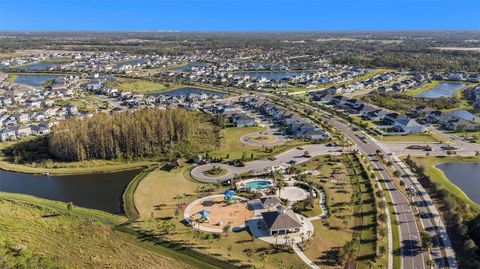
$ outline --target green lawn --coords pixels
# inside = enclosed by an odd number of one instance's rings
[[[113,82],[107,82],[105,86],[116,88],[125,91],[129,91],[133,92],[146,94],[164,92],[176,88],[176,86],[172,84],[166,83],[156,82],[138,79],[117,78],[117,80]]]
[[[453,133],[456,135],[466,140],[471,142],[480,144],[480,132],[464,132],[462,133]]]
[[[16,74],[10,73],[7,75],[6,82],[6,83],[11,84],[15,82],[16,78]]]
[[[73,210],[68,210],[65,203],[38,198],[26,195],[7,193],[0,193],[0,251],[2,255],[7,251],[6,262],[11,263],[24,264],[29,261],[30,266],[21,268],[50,268],[52,263],[69,267],[81,267],[110,268],[126,267],[131,268],[147,268],[159,266],[165,268],[233,268],[230,264],[221,261],[211,256],[205,256],[189,248],[169,245],[159,241],[153,242],[125,223],[126,218],[100,211],[73,206]],[[12,257],[12,248],[21,245],[25,247],[20,256]],[[50,264],[34,264],[41,259]]]
[[[282,152],[290,148],[301,145],[305,142],[296,140],[290,141],[283,145],[279,145],[274,147],[268,147],[271,149],[273,148],[273,152],[266,152],[264,148],[261,146],[248,145],[242,142],[240,139],[243,135],[256,132],[264,132],[266,129],[263,127],[241,127],[239,128],[233,127],[229,128],[221,129],[222,143],[221,148],[217,150],[210,153],[212,157],[220,158],[224,158],[228,160],[239,159],[242,157],[243,153],[245,153],[247,158],[251,159],[252,153],[254,158],[258,158],[277,154]],[[229,158],[225,157],[229,154]]]
[[[332,259],[327,257],[329,253],[335,252],[335,249],[341,248],[347,241],[351,240],[354,231],[360,233],[363,243],[358,253],[358,261],[357,268],[368,268],[368,261],[375,259],[376,236],[375,215],[375,205],[373,202],[373,192],[368,189],[368,179],[364,173],[357,159],[350,156],[352,165],[348,169],[345,163],[349,162],[340,157],[320,156],[311,161],[299,166],[306,170],[316,170],[321,173],[317,176],[307,176],[306,180],[315,182],[321,186],[326,193],[327,203],[329,210],[329,216],[324,220],[313,222],[315,228],[315,232],[312,244],[309,249],[305,252],[308,257],[315,261],[323,268],[337,268]],[[362,201],[358,204],[352,203],[352,196],[355,193],[362,193],[358,198]],[[386,265],[383,259],[376,259],[377,265],[381,264]]]
[[[226,236],[209,240],[194,238],[190,234],[191,229],[182,223],[184,207],[206,193],[200,192],[200,187],[211,188],[211,193],[222,193],[227,188],[197,182],[192,179],[189,174],[192,165],[188,165],[182,168],[169,171],[156,169],[144,177],[138,185],[134,195],[135,203],[142,217],[133,224],[139,229],[148,231],[155,230],[156,225],[165,220],[170,219],[175,225],[175,231],[163,239],[172,242],[183,243],[204,254],[224,260],[229,260],[232,266],[246,265],[260,267],[264,267],[261,258],[261,254],[267,254],[266,268],[306,268],[306,266],[295,254],[291,253],[274,251],[271,245],[257,239],[253,240],[247,231],[231,232]],[[180,194],[182,198],[176,199]],[[177,207],[179,211],[176,217]]]
[[[470,205],[470,206],[480,212],[480,205],[472,201],[468,197],[461,189],[451,182],[441,170],[435,167],[435,165],[441,163],[464,162],[480,162],[480,156],[470,157],[453,156],[443,157],[435,157],[431,156],[427,157],[417,156],[411,156],[412,160],[425,168],[425,174],[430,177],[431,181],[438,183],[442,189],[446,189],[447,190],[463,202]]]
[[[378,135],[374,137],[379,141],[397,143],[433,143],[444,142],[447,140],[446,139],[439,135],[432,132],[427,132],[429,133],[419,134],[397,135],[386,136],[382,136]]]

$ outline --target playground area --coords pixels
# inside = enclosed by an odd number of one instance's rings
[[[247,220],[251,219],[255,213],[247,207],[248,200],[237,196],[233,193],[222,195],[214,195],[205,197],[195,201],[190,204],[185,211],[185,219],[191,223],[194,222],[194,227],[204,231],[213,232],[222,232],[225,226],[229,226],[231,228],[240,228],[245,226]]]

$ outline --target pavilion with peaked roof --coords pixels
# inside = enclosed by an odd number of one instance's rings
[[[262,212],[263,220],[267,228],[270,235],[279,234],[283,234],[294,233],[299,232],[303,225],[302,223],[295,213],[290,209],[286,209],[280,205],[277,211]]]

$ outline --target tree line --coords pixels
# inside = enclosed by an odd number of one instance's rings
[[[165,156],[170,159],[183,155],[204,151],[216,145],[214,128],[212,124],[204,119],[199,114],[181,109],[170,109],[164,110],[145,109],[132,112],[118,113],[111,115],[101,113],[87,119],[74,119],[63,121],[53,131],[49,138],[48,149],[51,156],[62,161],[82,161],[96,159],[110,159],[155,156]]]

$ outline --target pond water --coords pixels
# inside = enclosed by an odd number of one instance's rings
[[[473,201],[480,204],[480,163],[443,163],[435,166],[439,169],[442,170],[450,181],[458,187]]]
[[[15,83],[24,84],[36,87],[41,86],[47,81],[50,80],[57,78],[59,76],[51,75],[29,74],[17,74],[16,76]]]
[[[252,77],[259,78],[264,77],[268,79],[269,80],[276,80],[287,79],[293,76],[304,74],[307,72],[298,71],[294,71],[276,72],[248,71],[244,71],[246,72],[237,72],[234,74],[245,75],[249,75]]]
[[[43,62],[38,62],[18,67],[17,69],[29,71],[35,71],[46,70],[57,66],[58,65],[50,62],[45,62],[41,61]]]
[[[157,95],[174,96],[186,96],[191,93],[197,94],[201,94],[204,93],[208,95],[215,95],[220,97],[228,95],[227,93],[220,92],[196,88],[184,87],[186,88],[181,88],[166,92],[151,94],[155,96]]]
[[[148,62],[144,59],[132,59],[134,60],[130,60],[119,62],[115,64],[115,68],[120,68],[126,65],[133,65],[142,64]]]
[[[173,70],[182,71],[187,71],[192,69],[192,67],[205,67],[209,66],[209,64],[201,62],[190,62],[186,64],[181,66],[176,66],[178,67],[173,68]]]
[[[464,83],[452,82],[440,82],[438,85],[429,90],[424,92],[417,95],[415,96],[420,97],[433,98],[448,97],[452,97],[454,92],[459,89],[465,86],[465,84]]]
[[[48,199],[66,202],[73,202],[74,205],[106,211],[115,214],[123,214],[122,201],[122,196],[125,189],[129,183],[141,170],[134,170],[100,174],[73,175],[65,176],[52,176],[36,175],[17,173],[0,170],[0,191],[26,194]]]

